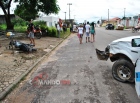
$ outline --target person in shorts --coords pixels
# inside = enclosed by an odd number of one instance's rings
[[[79,37],[78,35],[79,39],[81,45],[82,44],[82,40],[84,31],[82,24],[80,24],[80,26],[78,28],[78,33]]]
[[[91,36],[91,42],[92,44],[95,40],[95,23],[93,22],[92,21],[90,30]]]
[[[32,20],[30,20],[28,26],[29,33],[28,36],[30,41],[30,45],[31,44],[35,46],[34,33],[34,23],[33,25]]]
[[[89,43],[90,41],[90,26],[88,21],[87,24],[85,26],[86,40],[86,44],[88,40]]]

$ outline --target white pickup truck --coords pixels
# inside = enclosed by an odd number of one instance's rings
[[[103,51],[96,49],[96,52],[98,59],[103,60],[108,60],[109,57],[112,62],[115,62],[112,67],[112,74],[114,78],[115,79],[121,82],[135,82],[135,86],[137,94],[140,99],[140,36],[129,36],[131,37],[120,38],[122,39],[115,40],[108,45],[105,49],[105,51]]]

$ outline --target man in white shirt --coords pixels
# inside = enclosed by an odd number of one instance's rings
[[[90,32],[90,26],[88,21],[86,25],[85,24],[86,34],[86,44],[88,39],[88,42],[90,42],[90,34],[89,36]]]
[[[80,26],[78,28],[78,35],[80,43],[81,45],[82,43],[82,39],[84,31],[83,27],[80,23]]]

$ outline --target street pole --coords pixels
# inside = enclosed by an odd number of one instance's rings
[[[77,15],[74,15],[74,23],[75,21],[75,16]]]
[[[108,10],[108,24],[109,22],[109,8]]]
[[[66,12],[64,12],[65,14],[65,24],[66,22]]]
[[[127,8],[124,8],[124,28],[125,26],[125,9]]]
[[[69,23],[70,21],[70,5],[72,5],[72,3],[68,3],[67,5],[69,5]]]

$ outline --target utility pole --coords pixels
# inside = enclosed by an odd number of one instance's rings
[[[108,24],[109,22],[109,8],[108,10]]]
[[[70,21],[70,5],[72,5],[72,3],[68,3],[67,5],[69,5],[69,23]]]
[[[124,27],[125,25],[125,9],[127,8],[124,8]]]
[[[64,12],[65,14],[65,24],[66,22],[66,12]]]
[[[75,21],[75,16],[77,15],[74,15],[74,23]]]

